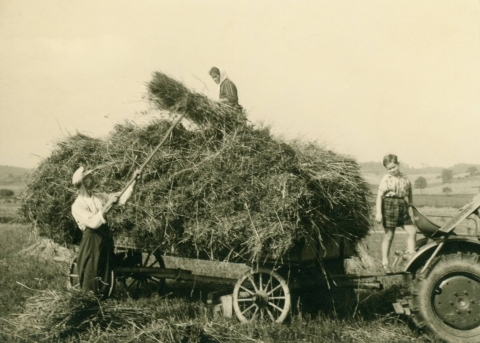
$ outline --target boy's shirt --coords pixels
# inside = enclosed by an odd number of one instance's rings
[[[410,193],[411,187],[411,183],[405,174],[401,173],[397,176],[394,176],[390,174],[386,174],[382,179],[379,185],[379,191],[381,191],[384,197],[398,197],[402,198],[407,197]]]

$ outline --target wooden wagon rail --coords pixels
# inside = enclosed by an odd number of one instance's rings
[[[133,275],[138,274],[146,275],[163,279],[171,279],[174,281],[189,281],[202,283],[209,284],[218,284],[232,286],[236,285],[237,279],[202,275],[194,274],[190,270],[178,269],[160,268],[148,267],[115,267],[115,274],[119,275],[124,274],[129,274]]]

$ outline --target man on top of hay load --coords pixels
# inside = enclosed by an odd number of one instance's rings
[[[73,217],[80,228],[83,232],[82,238],[77,259],[77,268],[80,286],[83,290],[91,291],[95,294],[105,297],[109,296],[111,292],[113,283],[111,279],[114,262],[114,245],[111,233],[105,218],[105,213],[116,203],[123,205],[130,197],[133,192],[137,177],[142,173],[138,170],[134,172],[134,180],[119,199],[120,192],[107,194],[105,193],[93,193],[93,189],[96,183],[91,174],[92,170],[86,172],[82,166],[74,172],[72,179],[72,184],[78,188],[78,195],[71,208]]]
[[[236,108],[240,111],[242,110],[242,106],[238,102],[238,94],[237,89],[235,85],[228,77],[225,71],[220,72],[219,68],[215,67],[212,67],[209,73],[212,78],[214,82],[220,85],[219,100],[221,102],[226,103]]]

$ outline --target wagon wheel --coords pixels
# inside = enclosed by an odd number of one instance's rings
[[[480,322],[479,318],[480,308],[480,257],[476,254],[466,254],[458,253],[445,255],[438,257],[426,272],[418,275],[412,286],[413,320],[418,327],[426,327],[428,331],[433,333],[449,342],[480,342]]]
[[[158,294],[162,294],[164,290],[165,278],[161,278],[140,273],[129,273],[122,278],[122,281],[128,293],[137,296],[144,294],[149,294],[156,291]],[[146,253],[138,252],[137,259],[131,266],[137,267],[158,268],[165,268],[165,264],[160,252],[150,252]]]
[[[279,323],[283,322],[287,316],[290,308],[291,301],[289,289],[287,283],[277,272],[263,268],[260,268],[250,271],[243,275],[237,282],[234,288],[233,297],[233,304],[236,315],[240,321],[245,322],[259,318],[268,320]]]
[[[77,267],[77,258],[75,258],[72,263],[70,267],[69,274],[69,285],[67,285],[71,288],[78,289],[80,289],[79,277]]]
[[[69,274],[69,281],[67,287],[74,289],[80,289],[79,277],[78,273],[77,264],[77,258],[75,258],[72,263],[70,267]],[[112,280],[108,293],[109,298],[112,294],[114,290],[116,281],[115,278],[114,270],[112,268],[111,275],[111,280]]]

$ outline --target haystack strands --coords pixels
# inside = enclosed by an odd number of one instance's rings
[[[207,99],[202,99],[213,115],[202,117],[209,119],[209,126],[203,130],[189,131],[179,124],[172,132],[169,139],[145,168],[134,195],[126,206],[117,208],[108,213],[108,219],[116,237],[143,246],[159,247],[167,253],[187,257],[223,259],[227,256],[248,260],[263,258],[279,259],[301,240],[321,239],[327,236],[344,237],[355,243],[367,234],[369,227],[369,187],[360,174],[359,167],[354,159],[325,149],[314,143],[292,142],[288,143],[272,136],[268,128],[232,124],[230,131],[218,130],[216,119],[217,103],[209,104]],[[102,191],[110,192],[119,190],[160,141],[172,124],[169,120],[153,120],[149,125],[141,127],[129,122],[118,124],[106,139],[100,140],[77,133],[58,142],[50,157],[44,160],[35,171],[25,191],[25,200],[20,211],[24,216],[34,222],[42,234],[60,243],[77,241],[81,233],[70,214],[70,207],[76,195],[71,183],[71,175],[81,165],[91,168],[97,167],[95,175]],[[157,73],[152,83],[157,84],[160,78],[177,86],[179,92],[169,91],[172,100],[161,106],[174,106],[176,99],[191,95],[183,85]],[[187,112],[187,117],[194,121],[198,112]]]

